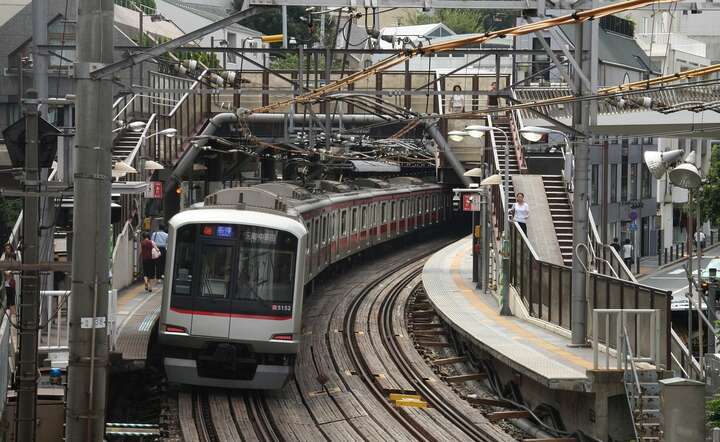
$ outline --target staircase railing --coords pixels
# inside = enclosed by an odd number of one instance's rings
[[[170,110],[164,109],[156,109],[156,130],[159,131],[170,128],[177,129],[177,135],[171,138],[163,137],[152,137],[148,143],[148,154],[157,161],[167,164],[172,164],[180,157],[182,153],[192,142],[191,138],[196,135],[200,128],[212,114],[211,104],[212,96],[208,94],[204,94],[199,91],[205,79],[211,73],[206,68],[197,78]]]
[[[497,235],[497,240],[501,237],[504,230],[504,221],[506,214],[508,204],[505,200],[504,183],[504,177],[499,186],[491,186],[491,196],[493,211],[493,217]],[[499,174],[502,178],[504,175],[501,168],[497,150],[495,131],[489,131],[486,140],[486,149],[489,143],[489,149],[485,150],[492,155],[492,162],[489,162],[490,166],[490,174]],[[487,123],[489,127],[493,127],[492,116],[487,114]]]
[[[527,174],[528,172],[527,164],[519,133],[519,128],[521,127],[516,119],[516,111],[509,112],[510,124],[510,133],[512,138],[512,142],[515,148],[514,150],[518,163],[518,167],[521,174]]]
[[[635,359],[631,348],[626,329],[624,329],[622,339],[622,353],[621,357],[624,362],[623,370],[624,374],[624,382],[631,419],[636,440],[641,440],[639,436],[636,409],[641,416],[643,412],[643,391],[639,380],[638,371],[635,363]]]
[[[572,322],[571,295],[572,268],[566,266],[558,265],[540,260],[534,252],[527,238],[516,225],[511,224],[511,259],[510,280],[531,315],[569,330]],[[653,309],[659,311],[659,321],[663,335],[660,345],[660,359],[666,367],[670,367],[671,359],[669,354],[670,340],[671,292],[602,274],[590,273],[587,288],[587,301],[590,309]],[[587,321],[587,336],[593,336],[594,321]]]

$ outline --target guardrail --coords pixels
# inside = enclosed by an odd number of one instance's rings
[[[605,348],[605,369],[610,369],[611,343],[615,343],[615,349],[622,349],[622,340],[626,338],[630,341],[638,342],[633,360],[635,362],[647,362],[659,367],[662,363],[660,356],[660,344],[663,338],[663,333],[659,319],[660,310],[656,309],[592,309],[592,316],[595,326],[593,332],[593,369],[600,368],[599,362],[600,344],[603,343]],[[616,368],[622,370],[626,354],[616,354]],[[633,332],[628,332],[628,324]]]
[[[516,225],[511,224],[511,258],[510,281],[515,287],[531,316],[541,319],[569,330],[572,321],[571,296],[572,268],[541,261],[530,245],[526,236]],[[660,347],[660,356],[666,367],[670,367],[671,361],[669,350],[671,337],[670,328],[671,292],[658,289],[622,279],[596,273],[590,273],[587,288],[587,299],[589,311],[599,308],[608,309],[655,309],[659,311],[659,319],[663,332],[663,337]],[[587,323],[587,336],[592,336],[593,330],[592,320]]]

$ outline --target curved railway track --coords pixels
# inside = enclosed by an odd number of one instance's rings
[[[219,440],[271,441],[365,440],[440,441],[510,441],[515,440],[489,422],[479,411],[460,398],[430,368],[415,348],[407,327],[405,309],[410,295],[420,283],[420,276],[425,258],[448,242],[435,238],[384,256],[367,263],[353,262],[352,271],[328,279],[305,301],[303,317],[303,334],[295,368],[295,379],[282,390],[261,392],[208,389],[180,392],[178,407],[184,441],[203,442]],[[417,395],[428,404],[427,408],[397,407],[388,397],[393,393]]]

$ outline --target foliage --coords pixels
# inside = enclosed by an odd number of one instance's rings
[[[409,25],[414,25],[438,23],[442,23],[458,34],[476,33],[490,31],[510,27],[514,25],[515,16],[512,12],[492,10],[452,9],[438,9],[430,13],[423,13],[409,12],[406,18]]]
[[[706,402],[706,421],[709,427],[716,427],[720,426],[720,398],[716,397]]]
[[[298,61],[298,54],[288,54],[283,57],[274,57],[271,61],[271,69],[280,70],[298,70],[299,66]],[[342,62],[341,57],[336,54],[334,61],[333,59],[332,69],[337,70],[341,69]],[[318,59],[318,70],[322,73],[325,69],[325,57],[321,55]],[[304,68],[307,76],[308,68],[307,63],[307,59],[306,57]],[[311,62],[310,69],[314,72],[314,62],[311,57]]]
[[[703,220],[708,221],[716,225],[720,222],[720,143],[714,143],[711,147],[711,152],[710,167],[706,179],[697,196],[699,202],[701,206]]]
[[[312,47],[314,43],[320,43],[320,20],[325,19],[325,41],[320,45],[324,47],[334,47],[337,13],[331,13],[319,15],[311,15],[314,25],[312,29],[308,26],[307,21],[303,21],[302,18],[307,18],[305,7],[293,6],[287,8],[288,21],[287,25],[288,39],[295,38],[298,44],[305,44]],[[255,15],[248,21],[241,22],[243,26],[253,29],[268,35],[281,34],[283,30],[282,25],[282,15],[279,9],[273,8],[264,8],[262,11]],[[347,15],[343,15],[342,23],[345,23]]]
[[[8,239],[16,220],[22,207],[21,199],[17,198],[8,199],[4,198],[0,200],[0,241],[4,242]]]

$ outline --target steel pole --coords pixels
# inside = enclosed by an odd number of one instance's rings
[[[18,364],[17,385],[18,402],[17,407],[17,440],[23,442],[36,440],[37,365],[38,327],[38,317],[40,273],[36,270],[26,270],[21,273],[22,291],[18,296],[19,318],[20,328],[18,332],[20,347],[20,352]],[[26,122],[25,165],[25,190],[30,193],[24,198],[23,219],[23,264],[37,264],[39,257],[39,199],[37,195],[40,180],[38,161],[39,123],[38,107],[39,103],[37,91],[30,89],[27,93],[24,101]]]
[[[70,299],[70,317],[67,409],[66,418],[66,441],[103,441],[108,358],[107,323],[109,279],[112,123],[110,117],[112,110],[112,81],[92,78],[90,74],[93,70],[113,63],[113,32],[114,8],[112,0],[79,0],[77,19],[77,61],[75,67],[77,91],[76,114],[77,130],[74,160],[74,213],[73,236],[82,240],[73,242],[72,277],[72,293]]]
[[[571,291],[571,322],[572,344],[577,346],[586,345],[587,332],[586,265],[582,258],[577,252],[578,246],[586,243],[588,236],[588,208],[586,204],[588,197],[588,174],[589,150],[585,138],[575,137],[575,163],[573,181],[574,194],[573,203],[573,253]],[[573,115],[573,125],[582,133],[587,133],[587,109],[585,103],[576,103]],[[583,43],[584,35],[582,22],[576,26],[576,38],[574,55],[578,63],[582,66]],[[579,75],[575,75],[575,89],[577,95],[583,96],[583,88]]]
[[[48,0],[32,0],[32,26],[33,30],[32,45],[33,67],[33,87],[37,92],[40,102],[39,107],[39,112],[42,117],[47,117],[48,79],[48,51],[47,47],[48,41],[47,33],[48,23]]]

